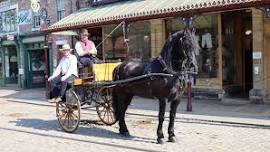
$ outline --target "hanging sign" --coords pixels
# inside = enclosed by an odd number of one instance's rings
[[[39,11],[40,7],[40,5],[39,0],[31,0],[31,7],[32,11],[37,13]]]
[[[14,39],[14,35],[7,35],[7,40],[13,41]]]

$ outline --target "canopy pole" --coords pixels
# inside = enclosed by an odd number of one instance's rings
[[[49,68],[48,70],[49,66],[48,55],[49,54],[48,51],[49,48],[48,43],[48,38],[47,40],[48,35],[46,33],[44,36],[45,46],[44,44],[45,58],[45,77],[46,93],[46,97],[47,99],[50,98],[49,84],[48,80],[49,74]]]

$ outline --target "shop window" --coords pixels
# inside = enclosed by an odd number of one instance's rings
[[[64,8],[64,0],[56,0],[57,14],[57,21],[61,20],[64,16],[65,9]]]
[[[145,22],[140,22],[132,23],[130,24],[128,33],[129,41],[130,54],[132,58],[136,58],[136,59],[144,61],[149,59],[151,55],[151,42],[150,37],[151,39],[150,22],[148,21],[143,21]],[[120,27],[112,33],[110,37],[106,39],[104,46],[104,51],[106,60],[107,59],[120,59],[122,60],[126,58],[127,52],[124,40],[122,28]],[[104,27],[104,37],[105,37],[117,26],[115,25],[112,25]]]
[[[201,48],[199,52],[195,52],[197,61],[198,63],[198,77],[201,78],[213,78],[217,77],[218,71],[218,55],[217,50],[218,46],[218,42],[217,38],[218,32],[217,15],[215,14],[211,14],[213,15],[208,15],[198,16],[193,23],[193,25],[196,30],[196,36]],[[180,19],[170,19],[166,21],[166,32],[167,36],[168,36],[180,30],[184,29],[184,26]]]
[[[11,82],[15,82],[17,81],[18,71],[17,55],[16,48],[12,46],[7,48],[7,52],[5,54],[5,77]]]
[[[16,30],[17,25],[16,20],[17,20],[16,15],[17,17],[16,11],[14,8],[13,10],[9,10],[4,12],[0,12],[0,34],[1,32],[4,33],[17,31]]]

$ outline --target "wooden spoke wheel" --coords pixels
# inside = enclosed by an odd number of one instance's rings
[[[80,121],[80,103],[78,98],[75,92],[71,89],[70,89],[66,91],[66,102],[58,102],[56,105],[56,112],[58,121],[60,125],[63,130],[70,133],[74,132],[78,128]]]
[[[97,107],[96,105],[96,110],[99,117],[102,122],[107,125],[112,125],[116,123],[116,119],[114,115],[114,110],[112,104],[112,88],[101,88],[98,93],[98,99],[99,99]]]

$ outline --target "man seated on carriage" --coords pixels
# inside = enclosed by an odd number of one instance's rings
[[[81,29],[80,34],[79,32],[80,39],[75,45],[76,55],[77,53],[78,61],[85,67],[91,67],[92,69],[92,65],[97,62],[98,62],[98,58],[96,57],[97,53],[97,50],[93,41],[89,40],[88,37],[91,34],[89,34],[87,29]]]
[[[76,77],[78,77],[77,59],[76,56],[71,54],[72,49],[71,49],[69,44],[64,44],[62,47],[62,49],[59,49],[60,53],[64,54],[63,55],[56,69],[53,73],[48,79],[49,84],[50,88],[51,98],[49,101],[50,102],[58,102],[62,101],[66,91],[68,84],[69,83],[74,81]],[[59,93],[58,84],[61,84],[60,92]]]

